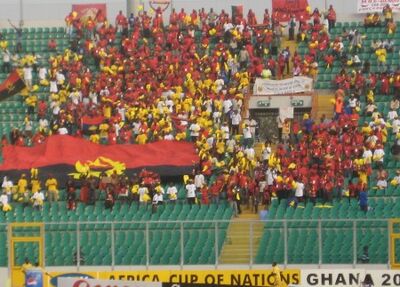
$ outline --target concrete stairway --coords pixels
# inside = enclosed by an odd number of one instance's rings
[[[314,121],[319,122],[319,120],[324,113],[327,119],[331,119],[333,116],[334,108],[331,102],[332,99],[334,99],[334,95],[332,94],[321,94],[319,93],[315,95],[316,99],[314,99],[313,108],[312,106],[313,112],[314,113],[312,113]]]
[[[249,209],[242,208],[242,214],[232,220],[229,226],[226,239],[219,258],[219,264],[251,264],[251,254],[252,254],[253,261],[257,253],[258,247],[263,230],[263,224],[259,222],[254,222],[254,220],[258,220],[260,217]]]
[[[292,57],[297,48],[297,44],[296,41],[290,41],[285,37],[286,38],[282,38],[281,43],[281,48],[282,50],[286,48],[287,47],[289,47],[289,49]],[[289,66],[289,71],[290,71],[289,75],[285,74],[284,77],[284,78],[288,78],[291,77],[293,65],[292,61],[290,59]]]

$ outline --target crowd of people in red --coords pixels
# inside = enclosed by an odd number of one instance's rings
[[[307,199],[315,204],[318,197],[329,203],[333,197],[357,197],[368,190],[368,181],[374,165],[381,166],[385,157],[384,145],[386,141],[387,129],[379,116],[364,129],[359,128],[357,104],[345,100],[346,92],[354,92],[356,96],[363,96],[365,84],[372,90],[373,81],[360,80],[363,76],[356,72],[357,81],[346,87],[347,75],[338,75],[334,119],[315,123],[306,115],[303,122],[294,124],[291,143],[279,144],[275,153],[268,141],[263,147],[261,161],[257,158],[253,145],[257,124],[254,120],[242,118],[244,96],[248,94],[253,77],[273,75],[279,78],[289,73],[289,60],[293,63],[292,75],[316,76],[318,71],[317,61],[322,58],[331,66],[336,57],[343,57],[342,51],[336,49],[338,39],[329,40],[329,30],[335,26],[336,14],[332,5],[325,16],[326,26],[318,9],[309,14],[300,19],[297,41],[308,41],[309,53],[302,58],[296,51],[292,57],[288,48],[281,49],[282,24],[265,10],[263,22],[259,26],[253,11],[249,10],[247,18],[240,14],[234,20],[223,10],[218,14],[211,10],[171,12],[168,25],[163,24],[163,10],[157,9],[152,17],[143,10],[138,17],[126,17],[120,12],[115,21],[115,26],[110,24],[100,9],[95,18],[81,19],[72,11],[66,18],[66,31],[71,39],[71,48],[49,58],[50,69],[39,67],[37,84],[48,87],[49,101],[34,102],[35,80],[26,98],[38,114],[38,128],[34,131],[31,117],[26,117],[23,133],[13,130],[10,144],[25,145],[24,137],[32,138],[32,145],[40,144],[52,133],[86,137],[93,142],[103,144],[146,143],[159,140],[192,140],[200,155],[200,163],[194,167],[194,175],[202,175],[205,179],[186,184],[188,199],[198,192],[206,205],[211,200],[217,202],[223,193],[240,213],[240,202],[245,201],[256,208],[261,202],[268,206],[272,198],[290,198],[293,206]],[[84,121],[88,118],[100,120],[86,128]],[[293,16],[288,27],[293,29],[298,24]],[[7,137],[3,137],[2,145],[9,144]],[[24,76],[29,73],[27,64],[24,68]],[[328,48],[332,53],[324,54]],[[361,82],[363,89],[358,89]]]

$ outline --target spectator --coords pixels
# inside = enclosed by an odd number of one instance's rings
[[[24,79],[25,83],[28,88],[31,89],[32,87],[32,70],[33,70],[31,66],[25,65],[24,69],[23,67]]]
[[[79,251],[79,256],[77,251],[74,252],[73,257],[74,255],[73,260],[73,262],[76,266],[78,263],[78,256],[79,258],[79,263],[80,265],[84,265],[85,263],[85,256],[82,250],[80,248]]]
[[[10,73],[11,69],[11,54],[7,48],[5,48],[2,50],[2,54],[3,62],[2,69],[3,73]]]
[[[185,188],[186,188],[186,194],[187,200],[190,205],[192,205],[196,203],[196,186],[194,184],[192,179],[189,179],[189,181]]]
[[[1,195],[0,196],[0,209],[5,213],[12,210],[12,208],[10,204],[9,203],[9,198],[6,191],[4,190],[3,190]]]
[[[370,258],[369,257],[369,250],[368,246],[363,246],[363,251],[361,257],[359,259],[361,263],[365,264],[369,263]]]
[[[33,204],[33,208],[36,209],[41,210],[43,209],[43,205],[44,203],[45,197],[42,191],[40,190],[36,190],[33,194],[31,198],[31,200]]]
[[[391,9],[390,4],[386,4],[388,5],[385,5],[382,11],[382,14],[384,18],[386,26],[387,25],[392,21],[393,23],[393,16],[392,7]]]
[[[359,194],[359,205],[361,210],[365,212],[366,212],[372,209],[368,206],[368,195],[366,191],[362,190]]]
[[[57,43],[55,39],[54,38],[50,38],[52,39],[49,39],[48,44],[48,50],[51,51],[56,51],[57,49]]]
[[[171,182],[170,181],[169,187],[167,189],[167,193],[169,197],[169,202],[175,204],[177,200],[177,196],[178,192],[176,186]]]
[[[45,185],[47,188],[47,195],[48,199],[50,202],[54,201],[58,201],[59,199],[58,182],[56,178],[51,174],[49,174],[48,178],[45,183]]]
[[[328,10],[327,15],[328,22],[329,24],[328,31],[331,32],[332,28],[335,28],[336,18],[336,12],[331,4]]]

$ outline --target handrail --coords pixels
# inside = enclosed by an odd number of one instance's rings
[[[72,221],[52,222],[48,222],[44,221],[35,223],[40,223],[52,225],[57,224],[57,225],[76,224],[130,224],[128,223],[137,224],[146,224],[183,223],[229,223],[232,221],[226,218],[225,220],[162,220],[140,221],[101,221]],[[263,220],[241,219],[236,219],[235,223],[239,222],[246,223],[273,223],[296,222],[320,222],[350,222],[348,223],[357,222],[389,222],[393,218],[372,219],[374,218],[361,218],[347,219],[341,218],[343,219],[269,219]],[[8,223],[0,223],[0,226],[6,226],[14,222],[10,222]]]

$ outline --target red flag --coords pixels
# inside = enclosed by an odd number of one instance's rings
[[[72,7],[72,11],[74,11],[78,13],[78,18],[83,20],[84,22],[89,16],[93,19],[95,19],[99,12],[100,10],[105,17],[107,14],[107,8],[106,4],[97,3],[99,4],[97,4],[73,4]]]
[[[296,19],[299,20],[303,15],[303,18],[307,19],[309,18],[309,14],[307,11],[308,4],[308,0],[272,0],[273,17],[276,19],[281,22],[286,22],[290,20],[291,16],[291,15],[295,15]]]
[[[193,144],[188,142],[166,141],[162,141],[140,145],[136,144],[114,145],[101,145],[93,143],[81,138],[77,138],[66,135],[53,135],[46,139],[45,143],[32,147],[22,147],[11,145],[3,148],[3,163],[0,167],[0,171],[4,172],[15,170],[28,170],[32,168],[38,168],[42,169],[48,167],[55,173],[59,172],[66,174],[71,170],[68,166],[74,167],[77,161],[83,162],[92,161],[101,157],[120,162],[125,164],[127,169],[135,169],[144,167],[148,168],[155,167],[168,169],[168,173],[178,173],[184,169],[191,168],[199,159]]]

